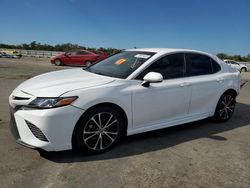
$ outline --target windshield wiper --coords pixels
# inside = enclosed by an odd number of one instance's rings
[[[106,75],[100,72],[93,72],[100,75],[104,75],[104,76]]]

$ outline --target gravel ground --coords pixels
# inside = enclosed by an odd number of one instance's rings
[[[210,120],[205,120],[174,127],[143,134],[131,136],[124,139],[119,145],[109,152],[104,154],[91,156],[83,154],[77,154],[71,151],[47,153],[39,153],[38,151],[26,148],[15,143],[10,133],[8,125],[9,121],[8,101],[8,97],[14,88],[23,81],[31,77],[43,73],[59,69],[72,68],[70,67],[57,67],[50,64],[48,59],[23,58],[19,60],[0,58],[0,158],[0,179],[1,187],[47,187],[156,187],[250,187],[250,83],[246,83],[243,87],[240,95],[237,100],[238,101],[235,113],[229,122],[221,124],[215,123]],[[250,72],[241,74],[244,82],[250,80]]]

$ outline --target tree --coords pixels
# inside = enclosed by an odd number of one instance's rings
[[[220,59],[224,60],[222,59],[228,59],[228,55],[223,53],[218,53],[217,55]]]

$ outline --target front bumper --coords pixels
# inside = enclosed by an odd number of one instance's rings
[[[55,61],[54,60],[50,60],[51,64],[55,64]]]
[[[11,100],[10,113],[11,118],[10,123],[10,128],[14,138],[18,143],[26,146],[32,148],[40,148],[47,151],[58,151],[72,149],[72,136],[74,128],[77,122],[83,113],[85,111],[70,105],[62,107],[49,109],[30,109],[24,108],[20,105],[14,106],[15,101]],[[17,102],[20,103],[20,101]]]

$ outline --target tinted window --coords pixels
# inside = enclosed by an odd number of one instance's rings
[[[212,68],[212,64],[210,60],[210,57],[204,55],[192,53],[188,53],[190,54],[186,54],[186,61],[188,68],[189,76],[196,76],[201,75],[212,74],[213,72]]]
[[[213,71],[211,72],[215,73],[220,71],[221,69],[220,65],[212,59],[210,59],[210,60],[212,64],[212,69]]]
[[[66,52],[67,55],[76,55],[76,52],[70,51],[71,52]]]
[[[83,51],[79,51],[78,50],[77,55],[84,55],[89,54],[87,52]]]
[[[138,79],[142,80],[145,75],[150,72],[157,72],[162,74],[164,80],[165,79],[170,79],[183,77],[185,73],[185,67],[184,58],[184,54],[182,53],[178,53],[180,54],[174,54],[168,55],[158,60],[151,65],[142,72],[137,78]]]

